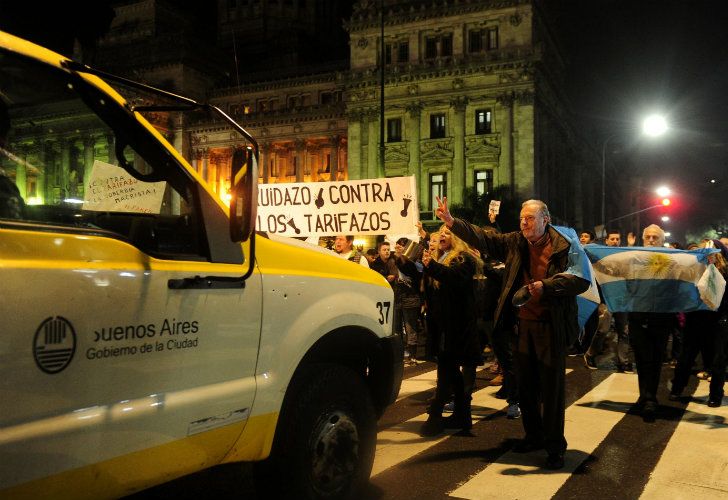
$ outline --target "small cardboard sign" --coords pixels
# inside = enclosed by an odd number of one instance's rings
[[[497,215],[498,214],[500,209],[501,201],[497,200],[491,200],[489,206],[489,212],[491,212]]]
[[[84,197],[83,210],[121,212],[129,212],[159,214],[161,207],[166,186],[166,182],[143,182],[131,176],[120,167],[101,161],[95,160],[87,183],[84,190]]]

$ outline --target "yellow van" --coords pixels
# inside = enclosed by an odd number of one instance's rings
[[[379,274],[298,242],[255,232],[258,146],[252,136],[216,107],[96,71],[17,37],[0,33],[0,349],[0,498],[98,498],[122,496],[220,463],[258,460],[257,475],[266,491],[289,498],[351,498],[368,480],[374,456],[377,418],[396,397],[402,377],[402,346],[391,325],[392,290]],[[230,210],[168,141],[170,134],[158,123],[181,123],[167,118],[173,114],[195,117],[204,112],[241,138],[231,159]]]

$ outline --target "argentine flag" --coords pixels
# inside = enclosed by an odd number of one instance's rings
[[[709,265],[708,256],[720,250],[714,249],[679,250],[659,247],[613,247],[598,245],[587,245],[585,250],[592,263],[596,278],[601,287],[604,299],[610,312],[687,312],[699,310],[714,310],[720,302],[725,288],[725,281],[713,264]]]
[[[573,274],[590,282],[591,284],[588,290],[577,296],[578,316],[579,328],[583,328],[586,322],[599,305],[600,299],[594,274],[591,263],[579,241],[577,234],[573,228],[552,225],[550,226],[568,241],[570,245],[568,261],[569,266],[565,272],[567,274]]]

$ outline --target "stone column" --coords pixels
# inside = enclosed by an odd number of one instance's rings
[[[466,178],[465,157],[465,112],[467,105],[467,99],[464,97],[458,97],[451,102],[453,110],[453,164],[452,187],[450,191],[453,197],[453,203],[462,203],[464,198],[464,192],[467,182]]]
[[[50,147],[50,142],[46,141],[42,141],[39,143],[38,154],[39,172],[37,176],[36,195],[44,204],[47,197],[47,190],[48,176],[50,173],[50,158],[53,156],[48,154]]]
[[[511,196],[515,198],[517,191],[516,186],[514,141],[514,131],[513,98],[512,94],[508,93],[497,96],[497,103],[501,105],[505,113],[505,120],[502,120],[503,126],[501,144],[501,149],[500,166],[507,173]]]
[[[367,114],[367,136],[367,171],[366,178],[374,179],[378,177],[379,150],[378,148],[379,126],[379,113],[375,110],[370,110]]]
[[[70,139],[61,139],[60,143],[61,145],[61,155],[60,178],[59,183],[60,191],[59,195],[60,197],[60,201],[68,197],[70,184],[70,149],[73,141]]]
[[[109,134],[106,136],[107,144],[107,162],[110,164],[118,164],[115,160],[115,138],[114,134]]]
[[[262,178],[262,182],[266,184],[269,183],[270,177],[270,170],[269,166],[270,158],[271,145],[268,141],[260,145],[259,162],[259,173]]]
[[[199,173],[199,167],[201,154],[199,149],[194,148],[191,152],[191,165],[194,170]]]
[[[95,156],[95,149],[96,137],[85,137],[84,140],[84,161],[83,184],[83,192],[85,196],[87,186],[93,169],[93,165]]]
[[[348,141],[347,146],[349,162],[349,177],[352,179],[359,179],[364,178],[365,167],[362,163],[362,114],[358,111],[353,111],[348,113],[348,130],[347,137]],[[332,180],[335,180],[332,175]]]
[[[330,180],[334,181],[338,180],[338,164],[340,145],[340,139],[341,139],[339,135],[330,136],[331,151],[330,156],[331,156],[330,165]]]
[[[419,183],[418,194],[419,207],[420,211],[425,210],[424,197],[428,190],[428,184],[427,173],[421,164],[420,155],[421,129],[421,117],[422,105],[419,101],[407,105],[406,109],[409,116],[406,130],[406,134],[409,144],[409,152],[408,175],[415,175]]]
[[[296,182],[304,182],[305,166],[305,148],[306,144],[304,139],[296,139],[294,142],[294,152],[296,160],[296,168],[295,172],[296,178]]]
[[[208,183],[208,170],[209,152],[208,148],[201,148],[200,153],[201,163],[199,172],[204,181]]]
[[[20,162],[15,162],[15,183],[20,193],[20,195],[23,199],[27,199],[27,170],[26,166],[28,147],[24,145],[16,149],[16,152],[21,160]]]

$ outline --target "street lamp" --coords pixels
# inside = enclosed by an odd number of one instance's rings
[[[668,129],[667,123],[664,116],[653,114],[646,117],[642,124],[642,134],[652,138],[662,136]],[[606,197],[606,152],[609,141],[621,134],[615,133],[610,135],[603,141],[602,150],[601,194],[601,218],[602,230],[606,229],[605,203]]]

